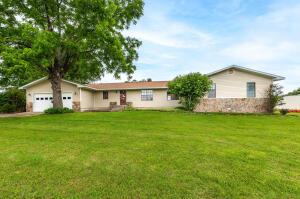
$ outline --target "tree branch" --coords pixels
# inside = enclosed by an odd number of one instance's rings
[[[45,11],[46,15],[47,23],[48,31],[52,31],[51,32],[53,31],[52,23],[49,16],[49,12],[48,14],[49,11],[47,3],[47,0],[44,0]]]

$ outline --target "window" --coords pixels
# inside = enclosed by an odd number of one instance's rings
[[[250,98],[256,97],[256,87],[255,82],[248,82],[247,85],[247,97]]]
[[[66,98],[69,99],[71,99],[71,97]]]
[[[108,99],[108,91],[103,91],[103,99]]]
[[[170,101],[175,100],[179,100],[179,97],[175,94],[174,94],[167,92],[167,100]]]
[[[40,98],[40,100],[44,100],[44,98]]]
[[[48,97],[45,97],[45,100],[48,100]]]
[[[64,97],[63,96],[63,100],[66,100],[68,98]]]
[[[153,90],[142,90],[141,93],[141,100],[144,101],[152,101],[153,99]]]
[[[212,87],[208,94],[208,98],[216,98],[216,85],[217,84],[213,83]]]
[[[50,97],[50,100],[53,100],[53,97]]]
[[[39,98],[36,98],[36,100],[39,100]]]

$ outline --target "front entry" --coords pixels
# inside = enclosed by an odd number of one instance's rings
[[[121,90],[120,93],[120,105],[126,105],[126,90]]]

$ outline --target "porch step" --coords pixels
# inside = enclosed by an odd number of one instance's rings
[[[112,112],[117,112],[122,111],[126,109],[127,105],[115,105],[111,107],[110,110]]]
[[[84,112],[109,112],[112,110],[109,108],[96,108],[98,109],[87,110]]]

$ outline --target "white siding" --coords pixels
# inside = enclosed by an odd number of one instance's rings
[[[290,109],[300,110],[300,95],[295,95],[297,96],[288,96],[284,97],[284,101],[283,101],[285,104],[281,106],[277,107],[279,108]]]
[[[103,99],[103,91],[96,91],[95,94],[94,98],[95,100],[95,106],[96,110],[98,108],[106,108],[110,106],[110,102],[117,102],[117,105],[120,105],[120,98],[119,91],[108,91],[108,99]]]
[[[52,93],[51,83],[47,80],[44,81],[36,85],[30,87],[26,89],[26,102],[29,103],[29,102],[33,102],[33,98],[34,94],[40,93],[38,94],[45,93]],[[80,100],[79,94],[79,90],[76,85],[71,84],[66,82],[62,82],[61,84],[62,92],[65,93],[72,93],[72,97],[73,101],[79,102]]]
[[[80,104],[81,108],[82,111],[89,110],[95,109],[94,108],[94,92],[89,90],[81,89],[81,100]]]
[[[133,107],[142,108],[153,108],[172,107],[178,107],[179,105],[179,101],[175,100],[169,101],[167,98],[167,90],[153,90],[153,101],[142,101],[141,98],[141,90],[138,90],[134,91],[128,91],[127,94],[127,102],[131,102],[133,103]]]
[[[247,98],[247,82],[255,82],[256,84],[256,98],[262,98],[266,97],[266,93],[272,83],[272,79],[271,78],[267,78],[263,76],[258,76],[258,75],[240,71],[235,69],[231,75],[228,70],[227,70],[212,76],[210,78],[215,84],[216,82],[216,98]]]
[[[153,101],[142,101],[141,98],[141,90],[127,90],[127,94],[126,92],[127,97],[126,101],[128,102],[132,102],[133,106],[133,107],[140,108],[152,108],[173,107],[177,107],[179,106],[179,102],[178,100],[174,101],[168,101],[167,98],[167,89],[163,89],[159,90],[153,90]],[[103,99],[103,92],[98,90],[95,94],[95,108],[100,108],[109,107],[111,101],[112,102],[117,102],[118,105],[120,105],[120,96],[119,91],[109,91],[108,97],[107,101]]]

